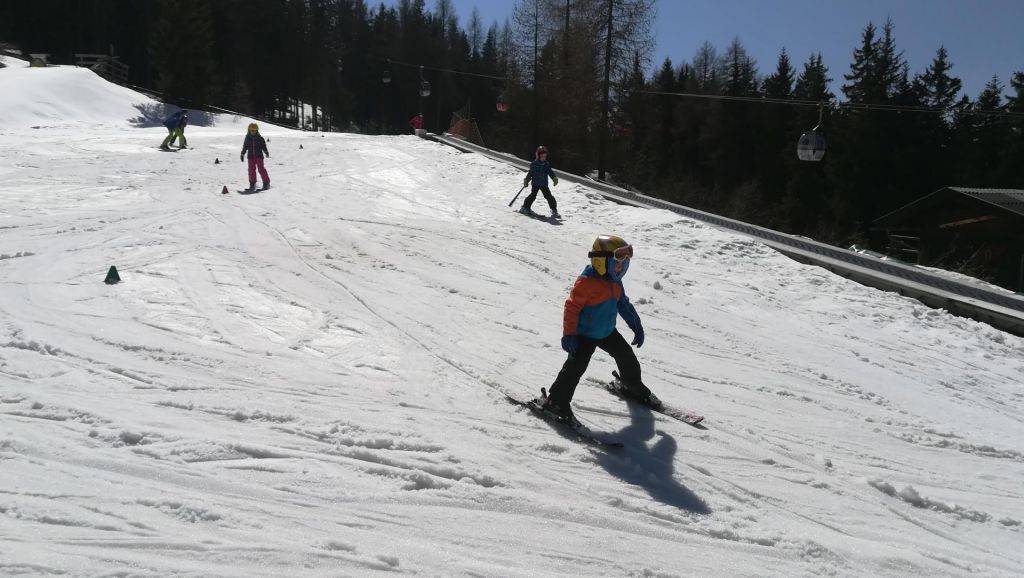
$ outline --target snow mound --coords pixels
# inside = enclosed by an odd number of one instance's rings
[[[91,125],[126,125],[141,127],[159,126],[162,119],[178,108],[166,105],[135,91],[109,82],[87,69],[68,66],[34,68],[16,65],[0,69],[0,128],[46,128]],[[4,62],[8,64],[22,62],[8,57]]]
[[[40,129],[77,127],[140,128],[160,127],[166,118],[181,108],[163,103],[143,94],[107,81],[90,70],[73,66],[29,67],[27,62],[9,57],[0,57],[8,67],[0,69],[0,129],[36,128]],[[213,114],[201,111],[191,111],[189,127],[207,127],[215,124],[224,127],[244,126],[254,119],[228,114]]]
[[[29,66],[29,62],[23,59],[18,58],[10,56],[0,55],[0,67],[23,68]]]
[[[22,128],[27,126],[81,124],[151,124],[154,112],[163,110],[162,104],[139,93],[106,81],[91,71],[83,68],[58,66],[42,68],[21,67],[0,69],[0,128]]]

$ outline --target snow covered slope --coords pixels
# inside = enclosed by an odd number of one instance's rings
[[[555,188],[566,222],[558,226],[516,215],[506,207],[522,176],[499,164],[412,137],[327,136],[268,128],[272,190],[251,196],[233,193],[247,182],[238,159],[245,119],[220,118],[186,132],[193,151],[157,152],[164,128],[131,120],[143,98],[72,69],[0,69],[0,375],[0,575],[264,576],[396,574],[446,576],[1010,576],[1024,574],[1024,341],[789,260],[761,245],[664,212],[617,206],[578,186]],[[578,415],[595,429],[624,439],[623,450],[594,451],[503,400],[505,391],[527,397],[550,383],[560,366],[561,305],[596,234],[621,234],[637,249],[625,286],[644,321],[648,342],[638,351],[647,384],[665,400],[705,412],[707,429],[696,429],[624,403],[584,381],[574,398]],[[613,365],[599,352],[587,375],[607,378]],[[102,115],[74,95],[110,97]],[[124,282],[109,287],[101,281],[115,264]]]

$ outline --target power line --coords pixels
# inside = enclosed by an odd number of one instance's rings
[[[1010,118],[1024,118],[1024,113],[1007,111],[925,107],[919,106],[859,103],[846,101],[834,104],[839,108],[858,110],[871,110],[895,112],[914,112],[936,114],[958,114]],[[728,101],[810,107],[818,108],[830,104],[826,102],[795,99],[784,99],[761,97],[751,97],[689,93],[633,89],[627,89],[626,92],[641,94]],[[388,58],[384,60],[391,64],[458,75],[484,78],[509,82],[508,77],[469,72],[452,69],[420,65]]]
[[[396,64],[413,68],[449,73],[459,75],[469,76],[492,79],[507,82],[507,77],[468,72],[451,69],[421,65],[390,59],[384,59],[390,64]]]
[[[1008,111],[975,110],[898,105],[858,103],[848,101],[836,103],[838,108],[903,112],[917,112],[939,114],[957,113],[961,114],[1016,118],[1024,118],[1024,113]],[[626,89],[626,92],[655,95],[702,99],[789,105],[794,106],[817,107],[826,106],[827,102],[792,99],[782,99],[762,97],[748,97],[674,92],[634,89]]]

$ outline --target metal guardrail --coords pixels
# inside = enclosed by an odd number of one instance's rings
[[[915,266],[882,260],[823,243],[798,237],[665,201],[591,179],[555,170],[560,180],[577,183],[596,190],[611,200],[630,205],[663,209],[728,230],[750,236],[802,263],[816,265],[862,284],[914,298],[929,306],[944,309],[951,313],[984,322],[1015,335],[1024,337],[1024,295],[999,291],[941,276]],[[481,154],[527,171],[530,163],[512,155],[488,149],[452,136],[428,133],[425,137],[467,152]]]

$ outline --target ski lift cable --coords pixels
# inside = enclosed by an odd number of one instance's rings
[[[1024,118],[1024,113],[1008,111],[974,110],[960,110],[953,108],[940,108],[900,105],[858,103],[846,101],[837,103],[839,108],[904,112],[916,112],[940,114],[956,113],[970,115],[978,115],[1015,118]],[[626,89],[626,92],[655,95],[730,101],[751,102],[770,104],[780,104],[794,106],[821,107],[823,102],[793,99],[785,99],[702,94],[632,89]]]
[[[846,101],[837,103],[838,108],[903,112],[916,112],[938,114],[948,114],[952,113],[970,115],[1016,118],[1024,118],[1024,113],[1008,111],[976,110],[960,110],[953,108],[941,108],[901,105],[858,103]],[[750,97],[688,93],[634,89],[625,89],[633,93],[701,99],[788,105],[821,108],[823,103],[818,101],[791,99],[782,99],[762,97]],[[504,81],[508,81],[508,77],[467,72],[452,69],[413,64],[388,58],[388,63],[428,70]]]
[[[507,77],[461,71],[452,69],[443,68],[420,65],[410,63],[392,59],[388,59],[388,63],[415,68],[440,72],[445,72],[459,75],[470,76],[507,81]]]

